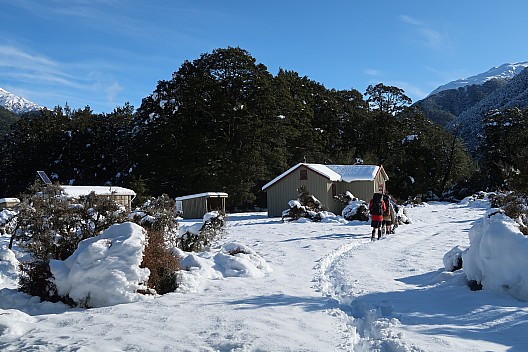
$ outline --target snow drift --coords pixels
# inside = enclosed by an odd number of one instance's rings
[[[112,225],[100,235],[80,242],[76,251],[70,257],[63,261],[57,260],[50,260],[50,267],[59,295],[65,296],[67,295],[77,303],[83,303],[89,307],[100,307],[107,306],[135,301],[145,296],[136,292],[141,289],[146,289],[145,284],[150,274],[148,268],[140,268],[143,256],[143,252],[146,239],[146,231],[140,226],[130,222]]]
[[[528,240],[520,231],[515,221],[496,209],[489,209],[484,217],[476,221],[469,231],[470,246],[462,255],[464,272],[469,280],[474,280],[482,284],[483,289],[487,289],[505,292],[513,297],[528,302],[528,272],[526,268],[528,264]]]

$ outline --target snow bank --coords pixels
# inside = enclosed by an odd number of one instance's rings
[[[466,197],[461,201],[460,200],[459,205],[464,206],[479,208],[487,208],[491,205],[490,204],[489,196],[494,194],[495,193],[491,193],[479,192],[479,193]]]
[[[462,255],[464,251],[460,246],[456,246],[453,248],[448,252],[444,255],[443,260],[444,267],[446,271],[453,271],[457,269],[460,269],[460,260],[462,259]]]
[[[469,231],[470,246],[462,255],[464,272],[469,280],[474,280],[481,283],[484,289],[506,292],[515,298],[525,301],[528,301],[528,257],[528,239],[520,232],[516,223],[497,209],[489,209],[483,219],[478,219]]]
[[[222,251],[215,255],[214,260],[216,266],[220,268],[225,277],[261,277],[273,271],[272,270],[265,260],[249,247],[239,243],[228,243],[222,247]]]
[[[237,277],[256,278],[266,276],[273,271],[270,265],[258,254],[252,249],[245,245],[235,242],[231,242],[223,245],[220,249],[215,252],[203,252],[197,253],[180,251],[180,249],[173,249],[173,253],[181,258],[181,266],[183,270],[180,273],[180,280],[177,292],[200,292],[208,280],[213,279],[223,279],[229,277]]]
[[[84,303],[90,307],[100,307],[107,306],[135,301],[144,296],[137,293],[137,289],[147,289],[143,284],[147,281],[150,273],[148,269],[139,267],[142,261],[144,245],[146,240],[146,231],[138,225],[130,222],[113,225],[100,235],[80,242],[77,249],[70,257],[63,261],[55,260],[50,260],[50,267],[59,295],[68,296],[78,303]]]
[[[14,252],[6,247],[2,247],[4,248],[0,248],[0,284],[11,283],[16,283],[18,280],[18,267],[19,263],[16,257]]]

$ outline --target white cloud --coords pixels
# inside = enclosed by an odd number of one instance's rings
[[[439,31],[435,29],[431,28],[431,26],[425,22],[406,15],[400,16],[401,21],[408,25],[412,30],[414,34],[415,39],[422,45],[431,49],[439,51],[443,51],[452,50],[453,44],[449,37],[448,33]]]
[[[377,69],[367,68],[368,69],[364,69],[364,71],[363,71],[366,75],[374,77],[378,77],[382,75],[381,71]]]

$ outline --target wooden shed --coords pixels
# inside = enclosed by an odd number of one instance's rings
[[[283,211],[288,209],[288,201],[298,198],[298,190],[301,185],[305,186],[310,194],[314,196],[325,206],[327,210],[339,216],[346,205],[335,197],[348,191],[361,200],[369,201],[375,192],[384,192],[385,184],[389,179],[382,166],[372,165],[330,165],[303,163],[299,163],[283,173],[262,187],[262,190],[267,192],[267,199],[268,217],[280,217]]]
[[[20,202],[21,201],[17,198],[0,198],[0,209],[8,209],[16,207]]]
[[[81,196],[88,195],[93,192],[98,196],[103,196],[110,197],[120,204],[124,206],[127,210],[131,210],[131,204],[136,195],[134,191],[126,188],[113,186],[60,186],[66,196],[77,199]]]
[[[228,195],[227,193],[219,192],[206,192],[197,194],[189,195],[176,198],[176,206],[183,219],[201,219],[208,212],[217,210],[225,213],[225,202]]]

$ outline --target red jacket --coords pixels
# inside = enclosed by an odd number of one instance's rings
[[[378,215],[372,214],[371,215],[371,220],[376,221],[383,221],[383,214]],[[382,204],[383,212],[387,211],[386,210],[386,206],[384,201],[382,199]],[[369,205],[369,211],[373,210],[372,209],[372,205],[373,201],[371,198]]]

